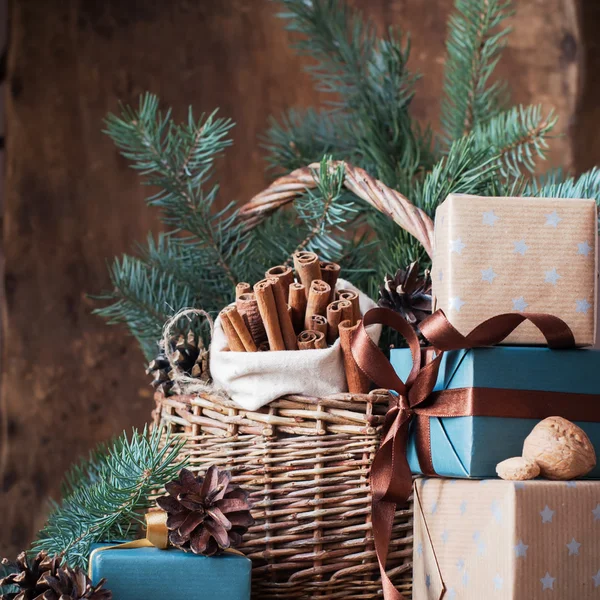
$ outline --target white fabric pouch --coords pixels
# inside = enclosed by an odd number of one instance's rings
[[[282,396],[293,394],[315,397],[320,397],[347,391],[347,387],[341,345],[339,339],[328,349],[287,351],[249,352],[229,352],[227,341],[219,318],[216,319],[210,352],[210,370],[215,386],[224,390],[236,404],[247,410],[255,410]],[[371,299],[346,281],[339,279],[335,289],[350,289],[358,293],[361,313],[364,314],[376,305]],[[381,325],[373,325],[366,329],[374,343],[378,343],[381,332]]]

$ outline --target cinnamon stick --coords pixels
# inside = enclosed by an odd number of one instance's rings
[[[341,289],[337,291],[337,299],[342,300],[350,300],[353,307],[352,324],[354,324],[361,319],[361,314],[358,295],[357,293],[351,290],[345,289]]]
[[[268,278],[267,281],[271,282],[279,321],[280,328],[285,346],[286,350],[297,350],[298,348],[296,337],[292,321],[290,309],[287,304],[287,296],[285,288],[285,281],[281,278]]]
[[[315,349],[315,344],[317,337],[318,332],[310,330],[307,330],[300,333],[297,338],[299,350]]]
[[[350,393],[368,393],[370,390],[370,381],[366,375],[360,370],[353,357],[351,351],[351,342],[352,336],[358,327],[359,323],[352,325],[348,319],[339,323],[339,334],[343,355],[346,377],[348,385],[348,389]]]
[[[305,329],[310,329],[311,317],[316,314],[325,316],[331,289],[329,285],[323,281],[318,279],[311,282],[308,297],[305,319]]]
[[[313,315],[310,320],[310,325],[309,329],[321,332],[325,334],[327,333],[328,324],[327,322],[327,318],[321,315]]]
[[[285,343],[284,343],[278,317],[277,308],[273,291],[273,284],[271,280],[263,280],[254,285],[254,291],[258,306],[259,311],[267,334],[270,350],[275,351],[285,350]]]
[[[294,267],[297,273],[301,283],[305,286],[305,291],[308,298],[310,287],[313,280],[321,280],[321,270],[318,256],[314,253],[310,252],[298,252],[293,255]]]
[[[236,306],[240,314],[244,319],[254,342],[258,346],[267,340],[267,335],[258,307],[258,303],[254,293],[244,293],[237,298],[236,302]]]
[[[328,346],[326,339],[326,337],[324,333],[320,331],[315,331],[316,337],[314,343],[314,348],[317,349],[326,349]]]
[[[337,339],[339,335],[338,331],[339,323],[346,320],[352,321],[353,315],[353,310],[352,303],[348,300],[337,300],[330,303],[327,308],[327,340],[328,344],[333,344]]]
[[[304,321],[307,303],[307,298],[304,285],[300,283],[292,283],[289,287],[288,303],[292,311],[292,321],[296,332],[298,333],[302,331],[304,327]]]
[[[273,267],[266,271],[265,276],[266,279],[273,278],[279,279],[283,282],[285,295],[287,301],[290,284],[294,283],[294,275],[291,267],[284,265],[278,265]]]
[[[236,285],[236,301],[241,295],[246,294],[252,292],[252,287],[249,283],[245,282],[241,282]]]
[[[340,265],[332,262],[320,261],[320,265],[322,277],[321,277],[325,282],[329,284],[332,290],[330,297],[330,302],[335,301],[335,289],[336,285],[341,269]]]
[[[227,340],[230,351],[241,352],[246,352],[244,345],[232,324],[226,312],[222,311],[220,315],[221,324]]]
[[[253,340],[249,330],[243,318],[239,313],[236,306],[232,305],[223,309],[222,313],[228,320],[230,322],[242,343],[246,352],[257,352],[257,346]]]

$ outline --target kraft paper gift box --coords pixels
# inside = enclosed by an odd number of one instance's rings
[[[566,321],[573,331],[578,346],[594,345],[596,324],[597,270],[597,208],[594,200],[486,197],[452,194],[436,209],[432,279],[435,308],[442,308],[449,320],[460,333],[466,334],[487,318],[506,312],[538,312],[554,314]],[[525,324],[508,337],[504,344],[543,344],[543,336],[530,324]]]
[[[536,347],[497,347],[446,352],[442,358],[434,391],[479,388],[505,391],[507,397],[524,390],[540,390],[546,392],[561,392],[584,395],[577,400],[582,404],[596,403],[600,416],[600,351],[583,349],[558,350]],[[436,473],[443,476],[480,478],[496,476],[495,468],[497,463],[507,458],[521,455],[524,441],[539,420],[528,418],[504,418],[484,416],[462,417],[430,417],[430,440],[433,463]],[[588,435],[596,450],[598,465],[587,477],[600,478],[600,417],[599,422],[575,421]],[[401,379],[405,381],[413,364],[409,349],[396,349],[391,351],[390,361]],[[409,464],[413,473],[421,473],[413,435],[408,444]],[[576,414],[577,404],[569,407]],[[502,398],[490,401],[502,403]],[[573,414],[559,415],[571,418]]]
[[[152,547],[121,549],[102,548],[107,544],[95,546],[90,557],[90,574],[94,583],[106,577],[105,587],[113,592],[113,600],[249,600],[251,587],[251,561],[243,555],[228,553],[213,557],[206,557],[171,548],[165,550]]]
[[[497,480],[467,481],[462,480],[418,479],[415,483],[413,598],[420,600],[533,600],[542,599],[581,600],[600,598],[600,482],[583,481],[571,482],[554,482],[539,480],[524,482],[512,482]]]

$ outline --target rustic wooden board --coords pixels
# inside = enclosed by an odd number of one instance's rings
[[[131,103],[145,90],[155,91],[181,117],[190,103],[198,112],[220,106],[222,113],[236,120],[235,145],[221,167],[222,201],[247,199],[265,184],[264,164],[256,136],[265,129],[267,117],[289,106],[315,104],[316,96],[275,15],[277,6],[262,0],[223,0],[212,2],[144,0],[12,0],[7,103],[7,187],[3,235],[6,295],[3,306],[2,435],[0,510],[4,526],[0,534],[0,554],[12,555],[30,541],[45,519],[47,494],[56,495],[62,473],[71,461],[97,443],[146,420],[153,406],[140,352],[123,331],[109,327],[89,313],[93,305],[85,292],[98,292],[109,284],[104,260],[130,249],[157,225],[154,214],[143,208],[143,192],[136,177],[100,131],[105,113],[116,109],[118,99]],[[520,0],[514,35],[500,70],[512,81],[516,101],[555,104],[561,117],[561,131],[569,133],[577,99],[579,37],[574,10],[575,0]],[[445,26],[451,0],[359,0],[380,27],[397,23],[413,34],[413,67],[425,74],[414,109],[419,118],[437,120],[442,78]],[[555,142],[551,163],[570,165],[573,145],[570,134]]]

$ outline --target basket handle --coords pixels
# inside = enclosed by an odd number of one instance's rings
[[[406,197],[369,175],[365,170],[342,161],[330,161],[330,168],[334,169],[340,165],[344,165],[344,186],[356,195],[390,218],[418,240],[423,246],[428,255],[432,258],[433,238],[433,221],[424,211],[413,204]],[[239,219],[246,223],[248,229],[252,229],[265,220],[268,215],[292,201],[307,190],[317,187],[320,163],[312,163],[311,165],[297,169],[273,182],[269,187],[255,196],[239,210]]]

